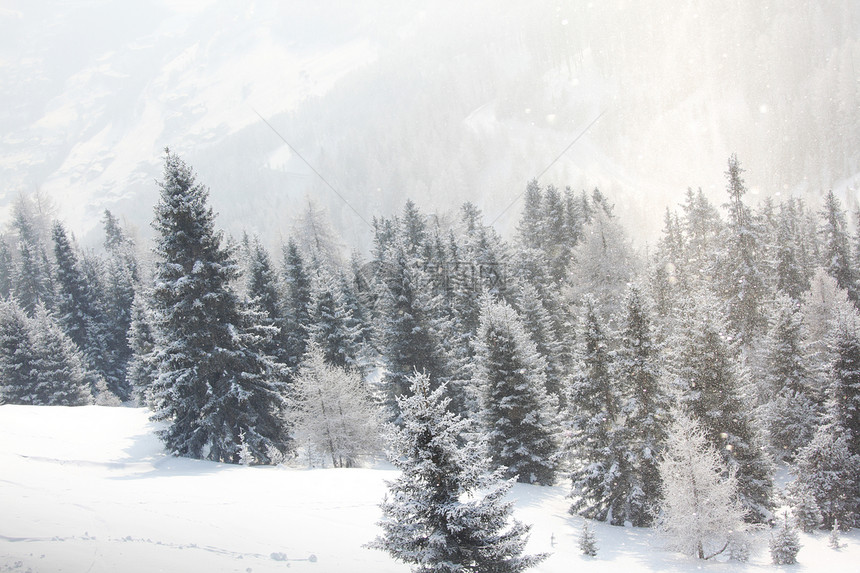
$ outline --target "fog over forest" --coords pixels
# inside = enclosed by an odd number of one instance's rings
[[[376,213],[395,214],[409,197],[425,210],[445,215],[471,199],[501,231],[512,231],[522,203],[501,214],[524,190],[527,182],[549,166],[539,182],[577,190],[599,187],[612,197],[639,244],[654,243],[665,206],[677,207],[688,187],[701,188],[717,205],[723,202],[725,159],[736,152],[745,166],[752,197],[797,195],[814,207],[831,187],[851,210],[856,204],[860,151],[860,5],[850,1],[732,2],[583,2],[393,2],[313,3],[196,1],[142,2],[9,0],[0,9],[0,199],[6,212],[19,194],[44,193],[83,242],[98,242],[98,219],[107,207],[148,237],[163,148],[168,145],[188,160],[209,185],[221,225],[237,237],[246,228],[274,246],[285,240],[294,217],[310,197],[328,212],[347,243],[369,248],[366,221]],[[295,154],[297,150],[355,208],[356,214]],[[598,115],[600,119],[557,161],[552,162]],[[267,119],[293,151],[256,114]]]

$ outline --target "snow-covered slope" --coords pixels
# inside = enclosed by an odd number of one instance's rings
[[[326,573],[361,572],[407,572],[409,568],[390,559],[383,553],[361,547],[377,534],[378,506],[386,491],[385,481],[397,476],[392,469],[313,469],[233,466],[171,457],[164,454],[145,409],[96,407],[36,407],[0,405],[0,571],[66,572],[255,572],[293,570]],[[512,491],[518,518],[533,525],[529,550],[554,552],[535,572],[558,573],[581,570],[600,572],[680,571],[699,570],[722,572],[773,570],[765,547],[760,549],[749,564],[700,562],[661,550],[659,538],[650,530],[593,524],[599,547],[598,557],[591,559],[578,554],[577,541],[582,521],[567,514],[566,488],[517,485]],[[842,537],[846,546],[838,551],[827,548],[827,534],[803,535],[797,572],[856,570],[860,557],[860,535],[855,531]]]

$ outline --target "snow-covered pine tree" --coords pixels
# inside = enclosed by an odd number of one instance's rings
[[[133,393],[139,404],[148,406],[154,409],[155,405],[151,392],[151,388],[157,376],[157,366],[153,352],[155,347],[155,336],[152,330],[152,314],[148,306],[149,295],[139,291],[135,296],[133,303],[131,321],[128,334],[128,341],[132,354],[128,364],[126,375],[128,386],[133,389]]]
[[[295,373],[306,351],[307,339],[307,329],[310,324],[310,277],[306,268],[305,261],[296,242],[291,237],[283,249],[284,261],[284,278],[287,292],[286,297],[286,328],[288,361],[287,365],[291,373]]]
[[[769,546],[773,564],[778,565],[786,565],[795,564],[797,561],[796,557],[801,547],[798,533],[790,523],[786,513],[782,525],[776,534],[771,534]]]
[[[344,294],[341,288],[342,284],[337,275],[325,267],[321,267],[312,279],[311,284],[310,323],[308,330],[309,344],[315,345],[317,351],[322,352],[324,360],[329,364],[343,368],[354,368],[358,366],[360,333],[347,306]]]
[[[719,451],[727,465],[737,471],[738,495],[747,512],[747,518],[754,522],[765,522],[771,514],[772,469],[770,460],[760,446],[758,431],[740,392],[740,388],[746,387],[745,379],[746,373],[739,350],[739,340],[730,335],[718,301],[705,289],[692,294],[686,306],[681,312],[666,345],[668,374],[682,408],[700,424],[711,445]]]
[[[620,390],[613,374],[613,356],[608,347],[607,337],[593,297],[586,295],[583,301],[583,310],[576,338],[575,367],[568,400],[571,425],[570,452],[572,489],[571,496],[574,500],[569,512],[600,521],[610,519],[613,525],[623,525],[628,518],[628,505],[631,468],[625,455],[628,441],[627,430],[618,424],[620,411]]]
[[[8,299],[12,296],[13,288],[14,265],[10,249],[5,237],[0,234],[0,299]]]
[[[796,481],[789,484],[787,488],[788,498],[791,505],[794,520],[794,524],[804,532],[809,533],[817,529],[821,526],[823,518],[816,499],[812,491],[808,485]]]
[[[249,243],[248,272],[246,279],[247,296],[251,304],[255,306],[261,315],[262,325],[270,328],[274,327],[272,336],[265,344],[265,353],[273,357],[276,363],[283,366],[285,377],[287,373],[287,367],[291,362],[290,350],[291,346],[291,335],[289,322],[285,316],[276,273],[272,266],[271,260],[268,252],[256,236],[251,244]]]
[[[553,322],[536,289],[529,282],[524,282],[520,287],[517,299],[518,310],[523,324],[531,339],[535,343],[537,351],[544,359],[546,365],[545,369],[546,387],[547,392],[556,396],[561,402],[566,374],[562,361],[565,357],[565,350],[562,343],[558,338]]]
[[[525,330],[516,311],[506,303],[493,301],[489,295],[485,295],[482,302],[479,332],[476,341],[476,360],[474,381],[480,396],[482,426],[488,437],[489,452],[494,464],[505,467],[507,474],[521,482],[550,485],[555,481],[559,458],[557,401],[546,393],[544,362]]]
[[[54,287],[51,266],[44,248],[42,227],[34,214],[31,203],[22,196],[14,205],[13,220],[13,227],[18,237],[18,263],[13,276],[13,293],[19,304],[28,316],[32,317],[40,303],[49,308],[53,308],[54,298]]]
[[[850,239],[848,234],[846,216],[839,201],[831,190],[826,195],[823,209],[820,214],[822,221],[820,231],[823,241],[821,257],[821,264],[830,276],[835,279],[839,288],[845,290],[852,301],[856,304],[858,300],[858,291],[856,281],[856,273],[851,260]]]
[[[380,415],[357,371],[328,363],[321,348],[312,340],[294,383],[295,389],[295,431],[298,439],[308,447],[330,459],[333,467],[352,467],[356,465],[360,457],[375,454],[379,449]]]
[[[764,371],[760,386],[763,391],[764,402],[758,411],[771,447],[778,459],[793,459],[799,449],[810,442],[820,421],[821,414],[817,406],[814,394],[812,376],[808,369],[804,344],[802,317],[798,302],[784,294],[780,294],[774,303],[774,309],[768,334],[763,343]]]
[[[46,405],[78,406],[93,403],[93,391],[105,394],[109,392],[100,379],[93,384],[93,373],[88,372],[81,352],[68,336],[62,330],[44,306],[39,305],[32,323],[33,354],[31,376],[33,404]],[[105,402],[113,402],[109,397],[105,397]]]
[[[239,271],[229,249],[221,246],[221,233],[215,230],[213,212],[207,203],[208,189],[195,181],[193,171],[177,156],[166,150],[160,196],[153,225],[157,233],[155,275],[150,304],[155,334],[154,358],[159,375],[152,388],[156,409],[154,419],[169,422],[161,435],[167,450],[177,455],[237,463],[239,435],[243,430],[252,455],[258,462],[268,463],[270,448],[281,450],[291,447],[288,426],[284,421],[286,405],[282,386],[272,378],[273,361],[260,351],[266,336],[255,323],[256,316],[241,304],[231,285]]]
[[[854,309],[850,308],[836,316],[837,325],[832,343],[835,348],[835,357],[832,365],[826,412],[823,424],[819,426],[811,442],[799,451],[796,461],[796,480],[792,485],[793,491],[808,492],[815,498],[821,513],[824,527],[832,528],[837,520],[850,526],[860,514],[860,454],[857,434],[860,423],[860,331],[860,317]]]
[[[511,518],[512,504],[503,500],[513,483],[502,479],[500,471],[489,472],[483,442],[461,442],[461,437],[470,430],[470,421],[447,411],[449,399],[444,398],[444,384],[433,391],[427,375],[417,374],[410,380],[410,397],[398,397],[402,420],[402,428],[392,428],[391,460],[402,472],[399,478],[389,484],[389,493],[382,504],[383,518],[380,524],[384,533],[367,546],[385,551],[397,559],[411,565],[413,572],[512,573],[526,570],[545,559],[546,555],[523,555],[529,527]]]
[[[32,373],[34,356],[32,334],[29,320],[14,298],[10,300],[0,300],[0,403],[13,404],[33,404],[35,397],[33,393]]]
[[[622,466],[628,470],[623,478],[630,484],[623,488],[627,493],[627,498],[623,505],[626,518],[635,526],[649,526],[653,519],[660,490],[660,477],[658,469],[658,461],[664,445],[668,428],[671,399],[663,384],[661,364],[662,358],[652,325],[650,308],[642,288],[632,284],[626,296],[620,343],[615,360],[617,376],[621,387],[620,418],[626,431],[621,447],[627,450],[623,457],[627,460]]]
[[[398,420],[396,396],[408,395],[410,383],[408,379],[416,371],[426,373],[434,383],[448,378],[448,366],[433,322],[438,310],[431,307],[439,301],[433,295],[428,276],[409,256],[408,248],[402,237],[398,235],[385,253],[386,257],[380,268],[382,275],[377,284],[379,290],[379,337],[380,351],[385,370],[383,381],[383,401],[390,419]]]
[[[860,465],[860,457],[849,454],[849,438],[845,429],[837,424],[827,424],[819,428],[810,444],[800,450],[795,460],[796,481],[790,484],[789,490],[795,495],[807,491],[813,497],[820,513],[820,522],[824,528],[833,528],[837,520],[843,523],[853,523],[858,513],[858,484],[857,469]]]
[[[105,316],[105,333],[104,346],[108,356],[107,378],[114,381],[113,387],[118,396],[123,400],[128,400],[132,397],[134,390],[128,379],[127,371],[133,353],[129,343],[129,333],[131,326],[134,300],[140,277],[134,243],[121,228],[118,220],[106,209],[103,219],[105,238],[104,244],[106,252],[105,262],[103,311]]]
[[[58,291],[55,298],[57,318],[67,334],[82,351],[87,352],[89,339],[87,329],[93,317],[92,306],[93,298],[88,289],[86,278],[81,270],[78,258],[67,236],[63,225],[58,221],[52,226],[52,237],[54,244],[54,253],[56,264],[56,280]]]
[[[743,200],[747,190],[741,177],[742,169],[736,155],[729,157],[727,173],[729,201],[724,205],[728,211],[728,221],[723,236],[722,246],[717,264],[720,295],[727,304],[727,318],[729,323],[740,335],[744,344],[751,344],[753,337],[761,333],[766,327],[766,317],[764,310],[766,291],[766,277],[761,250],[764,242],[760,226]]]
[[[596,541],[596,536],[589,526],[587,521],[584,521],[579,537],[578,542],[579,548],[582,554],[592,557],[597,556],[598,548]]]
[[[737,500],[738,485],[734,470],[726,466],[720,456],[706,437],[705,432],[693,418],[678,410],[672,413],[673,422],[670,428],[666,446],[659,468],[662,484],[661,512],[656,525],[667,536],[670,548],[701,559],[710,559],[730,549],[730,545],[750,527],[744,520],[745,510]]]
[[[775,270],[776,276],[776,288],[793,299],[799,301],[803,293],[809,289],[809,283],[811,276],[806,265],[805,256],[806,248],[802,231],[802,205],[796,198],[792,198],[781,204],[777,218]]]

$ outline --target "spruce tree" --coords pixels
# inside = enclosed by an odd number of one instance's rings
[[[792,459],[799,449],[810,442],[819,423],[820,417],[813,391],[812,375],[806,364],[806,354],[803,344],[802,318],[798,303],[786,295],[781,295],[775,303],[775,308],[768,334],[764,341],[765,372],[760,383],[763,387],[765,402],[758,410],[771,446],[778,458]]]
[[[470,431],[469,421],[449,412],[444,385],[432,390],[428,376],[418,374],[410,380],[409,397],[398,397],[403,427],[392,431],[392,461],[402,472],[399,478],[389,484],[389,493],[382,505],[383,518],[380,524],[384,533],[367,546],[385,551],[397,559],[411,565],[414,572],[511,573],[526,570],[545,559],[546,555],[522,555],[530,527],[511,519],[512,503],[503,501],[512,484],[502,479],[500,471],[489,472],[482,442],[461,442],[461,437]]]
[[[297,339],[291,331],[290,321],[286,318],[279,289],[279,282],[268,252],[256,237],[250,247],[248,270],[246,281],[247,295],[250,302],[259,311],[262,320],[261,324],[272,329],[272,335],[265,345],[264,351],[284,368],[284,376],[287,376],[287,367],[294,362],[290,350]]]
[[[631,468],[624,454],[628,440],[627,431],[619,424],[620,406],[620,394],[617,381],[613,375],[614,366],[606,335],[593,298],[587,295],[585,301],[577,335],[576,370],[571,384],[569,400],[571,427],[572,492],[573,502],[570,512],[601,521],[611,518],[613,525],[623,525],[628,518],[628,506]]]
[[[271,449],[282,450],[290,447],[283,389],[272,377],[274,366],[271,359],[260,351],[266,334],[255,326],[256,316],[241,304],[231,285],[238,275],[238,267],[229,249],[221,246],[221,233],[215,230],[213,212],[207,204],[208,189],[195,181],[193,171],[177,156],[167,150],[159,200],[153,225],[158,235],[156,245],[155,282],[151,296],[156,344],[153,356],[159,372],[153,390],[156,409],[154,419],[167,421],[167,428],[160,433],[167,450],[177,455],[235,463],[239,461],[240,432],[243,436],[255,460],[268,463]]]
[[[433,321],[436,311],[433,307],[438,301],[431,291],[430,282],[425,272],[409,258],[407,246],[401,237],[397,237],[387,252],[381,268],[382,278],[378,283],[380,312],[380,352],[386,372],[383,379],[384,403],[392,420],[398,420],[396,396],[409,395],[409,378],[415,371],[425,373],[436,383],[449,377],[448,366]]]
[[[359,359],[359,331],[353,319],[351,311],[346,305],[346,301],[342,288],[342,283],[337,276],[325,268],[321,268],[312,280],[310,314],[310,325],[308,329],[309,344],[314,344],[323,355],[325,362],[343,368],[357,368]]]
[[[723,247],[718,266],[721,296],[727,303],[727,318],[730,325],[740,334],[744,344],[750,344],[754,336],[761,333],[766,327],[766,317],[764,310],[766,291],[765,274],[761,249],[764,242],[759,224],[754,218],[749,207],[742,201],[747,190],[741,177],[742,169],[734,153],[729,159],[728,168],[725,174],[728,181],[727,191],[730,199],[725,205],[728,211],[728,222],[724,232]]]
[[[150,297],[139,292],[135,297],[132,308],[132,318],[128,335],[128,343],[132,353],[126,372],[127,384],[133,391],[134,396],[140,405],[145,405],[155,408],[151,390],[157,376],[157,367],[154,354],[156,340],[152,327],[153,317],[147,302]]]
[[[44,307],[40,305],[33,320],[33,355],[31,377],[33,404],[74,406],[90,404],[93,400],[93,391],[100,393],[109,393],[101,378],[92,383],[94,374],[88,372],[82,353],[63,331]]]
[[[787,514],[784,517],[783,523],[776,534],[771,536],[769,547],[773,563],[776,565],[788,565],[797,563],[796,557],[801,547],[797,531],[790,525]]]
[[[526,333],[516,311],[505,302],[495,302],[487,295],[483,300],[479,331],[476,341],[476,367],[474,381],[480,396],[482,426],[488,437],[489,452],[495,465],[506,467],[507,475],[517,478],[519,482],[552,485],[558,468],[557,417],[557,402],[546,393],[544,362]]]
[[[772,484],[772,469],[769,459],[762,450],[758,430],[745,403],[741,388],[747,387],[746,379],[747,373],[739,353],[739,340],[731,337],[717,301],[707,290],[696,293],[681,314],[667,345],[671,350],[668,363],[670,376],[682,408],[700,424],[711,445],[720,452],[728,466],[737,469],[738,495],[747,511],[747,518],[754,522],[763,522],[770,517]]]
[[[823,241],[821,257],[821,264],[830,276],[835,279],[839,288],[844,289],[856,305],[858,301],[858,292],[854,267],[852,265],[850,245],[850,240],[847,229],[846,215],[839,202],[831,189],[825,197],[825,203],[820,215],[822,222],[820,231]]]
[[[27,317],[16,301],[14,299],[0,301],[0,402],[10,404],[33,404],[35,399],[32,386],[32,371],[34,367],[33,344],[31,328]]]
[[[616,370],[621,389],[620,408],[620,418],[625,429],[622,447],[626,449],[624,466],[628,470],[622,478],[629,483],[626,487],[627,499],[623,506],[626,517],[635,526],[648,526],[656,513],[656,504],[659,497],[660,481],[658,463],[666,437],[671,399],[663,385],[662,358],[652,325],[650,308],[641,287],[632,285],[626,296],[620,343],[616,356]]]
[[[306,351],[307,340],[308,336],[307,331],[310,324],[310,276],[307,270],[305,261],[295,241],[291,237],[284,249],[284,277],[287,291],[286,300],[286,307],[287,365],[291,373],[295,373]]]

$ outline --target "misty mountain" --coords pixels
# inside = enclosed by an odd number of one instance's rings
[[[526,182],[543,172],[540,183],[579,188],[601,187],[618,204],[618,212],[653,238],[665,206],[678,203],[687,187],[701,187],[719,204],[723,202],[725,158],[735,151],[747,169],[746,178],[753,194],[802,194],[812,201],[833,186],[854,206],[860,170],[860,4],[848,1],[818,2],[799,0],[774,5],[654,2],[639,5],[623,2],[438,3],[369,1],[324,4],[188,0],[176,2],[55,1],[35,3],[11,0],[0,11],[0,200],[6,209],[19,193],[46,192],[73,229],[93,228],[107,207],[148,235],[164,146],[185,156],[209,187],[220,225],[237,236],[245,228],[274,244],[286,238],[294,217],[311,200],[325,208],[348,244],[367,244],[370,214],[397,212],[408,196],[426,210],[443,212],[469,198],[500,228],[513,228]]]

